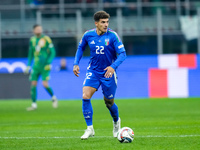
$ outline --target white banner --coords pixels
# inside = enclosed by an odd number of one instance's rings
[[[180,19],[181,29],[183,33],[184,34],[186,39],[189,40],[196,39],[198,36],[198,17],[196,16],[190,17],[192,16],[181,16]]]

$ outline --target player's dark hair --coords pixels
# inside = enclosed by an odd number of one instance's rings
[[[36,24],[33,26],[33,30],[34,29],[39,26],[42,26],[38,24]]]
[[[110,18],[110,16],[107,12],[103,11],[99,11],[95,13],[94,15],[94,19],[97,23],[100,19],[105,19]]]

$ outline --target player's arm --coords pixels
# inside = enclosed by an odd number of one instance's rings
[[[114,63],[113,62],[111,66],[115,71],[119,65],[126,59],[126,52],[124,51],[119,53],[118,52],[118,56]]]
[[[46,70],[50,70],[51,68],[51,64],[53,60],[54,59],[56,54],[55,49],[53,45],[52,40],[47,36],[45,36],[45,38],[48,44],[47,44],[49,52],[49,57],[48,58],[44,69]]]
[[[124,51],[120,53],[119,52],[118,58],[114,61],[116,62],[112,63],[112,65],[107,67],[104,69],[106,72],[104,76],[107,78],[111,78],[113,74],[117,68],[126,58],[126,52]]]
[[[82,57],[84,51],[87,45],[86,36],[87,35],[84,35],[79,43],[78,49],[77,49],[75,57],[73,70],[74,74],[78,77],[79,75],[77,74],[81,73],[79,71],[79,63]]]
[[[105,77],[108,78],[112,77],[112,76],[114,72],[118,67],[126,58],[126,54],[125,49],[123,44],[119,38],[118,35],[116,38],[116,35],[113,39],[113,45],[115,49],[116,53],[117,51],[118,56],[116,60],[110,65],[112,66],[109,66],[103,70],[106,70]]]
[[[114,36],[113,39],[113,45],[115,50],[118,55],[117,59],[112,63],[111,67],[116,70],[119,66],[126,58],[126,52],[123,44],[120,38],[119,37],[119,36]],[[117,33],[115,34],[117,35]]]
[[[30,68],[33,58],[33,49],[32,44],[30,39],[29,46],[28,57],[28,61],[26,69],[24,71],[25,74],[28,74],[30,70],[31,66]]]
[[[80,76],[78,74],[80,73],[79,68],[79,66],[78,65],[74,65],[73,70],[74,74],[78,77]]]

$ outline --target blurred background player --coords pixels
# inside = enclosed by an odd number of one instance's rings
[[[30,76],[31,84],[31,93],[32,103],[31,107],[29,107],[28,106],[27,111],[29,111],[37,109],[37,102],[36,104],[37,96],[37,88],[36,90],[37,84],[38,78],[39,78],[41,74],[42,78],[42,83],[44,87],[48,93],[52,98],[52,104],[53,108],[57,108],[58,106],[58,102],[56,97],[53,92],[52,88],[50,87],[48,82],[51,68],[51,64],[55,56],[55,50],[51,39],[47,36],[42,34],[42,26],[38,25],[34,25],[33,28],[33,30],[34,36],[30,38],[29,48],[28,59],[28,63],[25,73],[28,74],[31,68],[32,61],[33,59],[33,64]]]
[[[87,139],[95,134],[93,126],[93,109],[91,103],[91,99],[93,95],[98,89],[101,84],[101,86],[103,91],[104,99],[107,108],[108,108],[113,119],[113,136],[117,138],[117,133],[121,126],[121,122],[118,111],[118,106],[114,103],[114,99],[117,86],[117,77],[115,71],[120,64],[125,60],[126,56],[125,48],[116,32],[108,28],[109,21],[110,15],[104,11],[99,11],[94,14],[94,19],[96,28],[85,32],[80,42],[76,53],[73,70],[75,75],[78,77],[79,71],[79,63],[84,51],[86,46],[89,44],[91,57],[90,58],[89,65],[87,69],[86,77],[83,84],[82,110],[87,126],[87,128],[81,139]],[[118,53],[118,58],[117,56]]]
[[[61,58],[60,61],[59,71],[64,71],[68,70],[67,63],[67,59],[65,58]]]

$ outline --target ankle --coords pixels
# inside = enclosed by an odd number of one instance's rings
[[[87,126],[87,129],[93,130],[93,125],[89,125],[91,126]]]
[[[32,105],[33,108],[37,108],[37,103],[35,102],[33,102]]]

